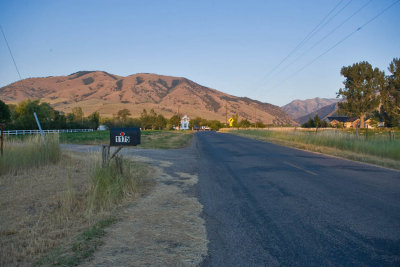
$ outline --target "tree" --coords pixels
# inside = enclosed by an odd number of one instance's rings
[[[245,128],[249,128],[251,125],[250,121],[249,121],[246,119],[242,119],[239,124],[241,126],[239,127]]]
[[[360,118],[360,124],[361,128],[364,128],[364,123],[367,113],[372,111],[378,107],[380,99],[378,94],[385,83],[384,73],[377,68],[373,69],[371,65],[367,62],[360,62],[347,67],[343,67],[341,70],[341,75],[345,76],[345,81],[343,83],[345,87],[337,92],[337,97],[343,97],[344,101],[338,103],[340,111],[350,116],[356,116]]]
[[[319,114],[316,114],[313,120],[314,122],[315,127],[321,127],[321,121],[318,115]]]
[[[74,107],[72,110],[73,117],[75,122],[82,123],[83,121],[83,112],[81,107]]]
[[[92,125],[92,128],[97,129],[99,127],[100,121],[100,116],[99,112],[94,112],[88,116],[89,121]]]
[[[155,123],[155,127],[160,130],[165,128],[167,123],[167,121],[164,116],[162,116],[161,114],[157,116]]]
[[[0,100],[0,123],[6,123],[10,121],[11,115],[10,110],[7,104]]]
[[[177,115],[173,115],[169,120],[169,122],[172,126],[177,127],[180,125],[180,121],[181,121],[179,116]]]
[[[386,80],[387,80],[386,86],[382,88],[381,93],[381,104],[382,102],[381,111],[381,117],[385,122],[387,126],[391,127],[399,125],[400,113],[400,59],[394,58],[390,64],[388,69],[392,75],[387,76]]]
[[[131,114],[129,110],[125,108],[126,109],[122,109],[117,112],[117,119],[123,122],[127,121],[126,120]]]
[[[302,123],[302,127],[307,128],[313,128],[315,127],[315,123],[313,119],[311,118],[309,118],[307,122],[303,124]]]
[[[156,126],[157,114],[154,110],[155,109],[151,109],[149,114],[148,117],[149,124],[151,125],[152,130],[154,130]]]

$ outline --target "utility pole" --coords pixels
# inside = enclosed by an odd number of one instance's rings
[[[254,107],[254,126],[256,129],[256,121],[257,123],[256,116],[256,107]]]
[[[226,124],[228,127],[228,121],[227,108],[227,102],[225,102],[225,107],[226,111],[225,109]]]

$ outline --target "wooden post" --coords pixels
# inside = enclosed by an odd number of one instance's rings
[[[110,151],[110,146],[108,145],[102,145],[102,168],[105,168],[108,164],[109,157]]]
[[[368,140],[368,124],[366,124],[366,140]]]
[[[3,124],[0,124],[1,134],[1,138],[0,136],[1,140],[1,156],[3,156],[3,145],[4,139],[3,128]]]

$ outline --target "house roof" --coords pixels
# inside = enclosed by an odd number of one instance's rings
[[[355,117],[339,116],[335,116],[333,117],[328,117],[328,120],[331,122],[336,120],[336,121],[344,123],[347,122],[354,122],[360,118]]]

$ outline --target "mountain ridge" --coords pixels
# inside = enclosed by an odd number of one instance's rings
[[[294,100],[287,104],[281,107],[282,109],[294,119],[296,120],[302,117],[312,113],[326,106],[339,102],[339,99],[331,98],[324,98],[316,97],[316,98],[301,100],[298,99]]]
[[[186,78],[146,73],[140,73],[129,75],[124,77],[103,71],[79,71],[66,76],[37,77],[25,79],[0,88],[0,95],[4,102],[17,103],[26,99],[39,99],[48,102],[55,108],[64,112],[70,112],[74,107],[81,106],[86,116],[96,110],[103,116],[109,117],[114,115],[121,109],[126,108],[131,111],[132,117],[138,117],[143,109],[153,109],[158,113],[168,117],[177,113],[186,114],[192,117],[202,117],[210,119],[215,119],[225,122],[225,111],[229,117],[237,113],[240,119],[245,118],[254,122],[254,111],[256,111],[257,120],[269,124],[283,125],[288,124],[297,125],[295,121],[277,106],[244,97],[236,97],[196,83]]]

